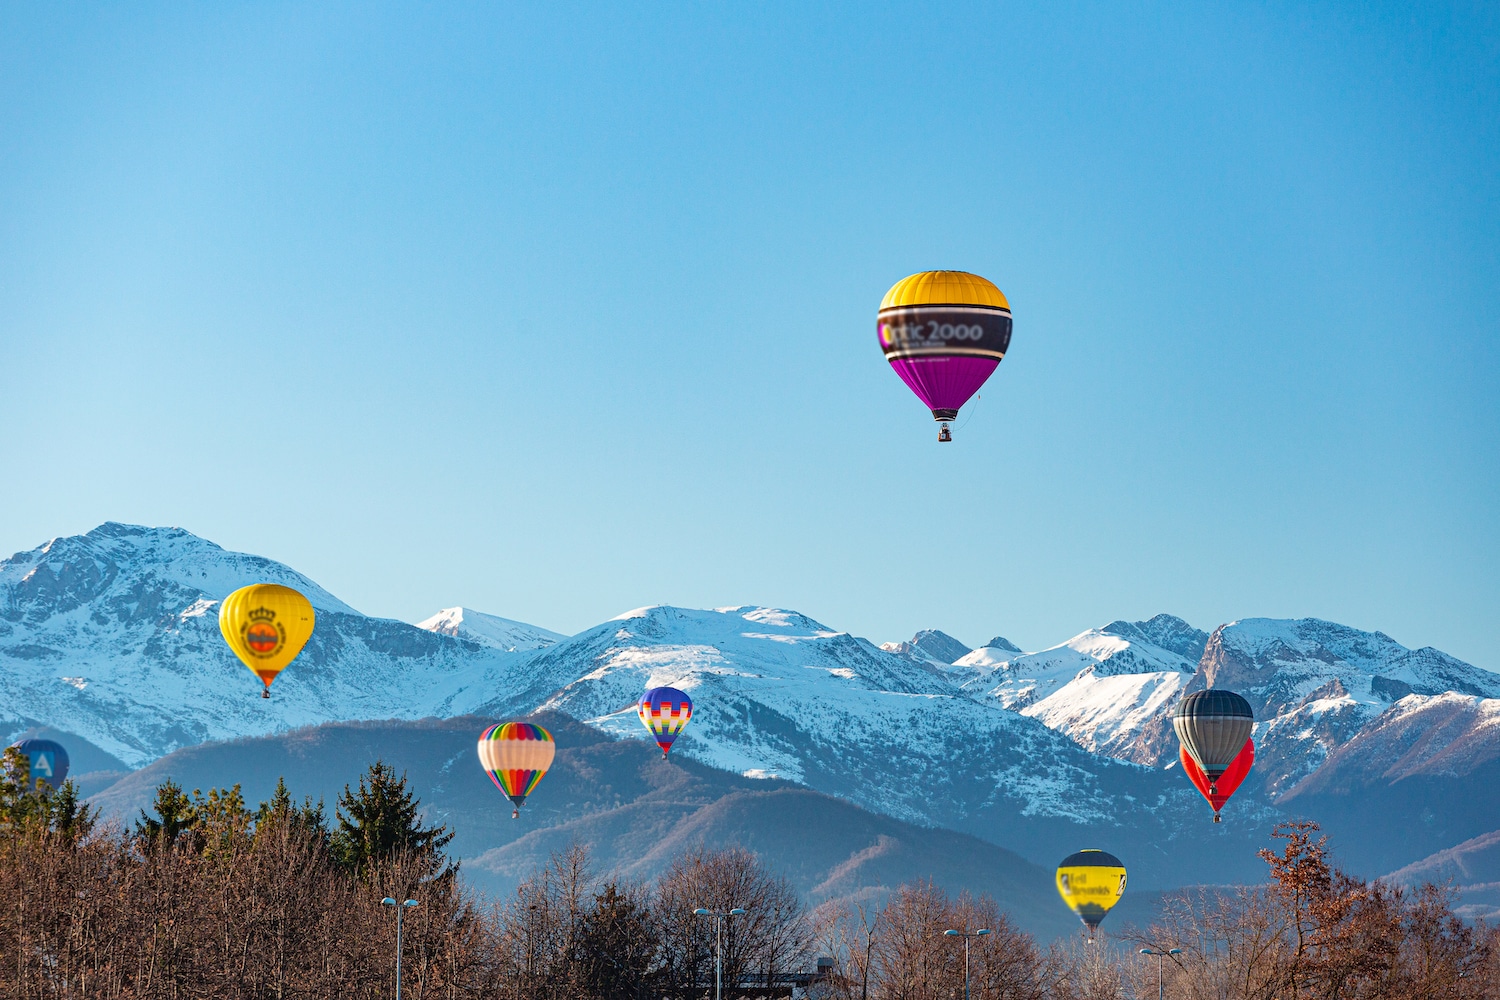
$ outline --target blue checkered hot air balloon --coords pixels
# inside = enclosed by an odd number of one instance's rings
[[[639,701],[638,708],[639,717],[661,749],[665,758],[676,738],[691,719],[692,703],[688,695],[682,691],[671,687],[657,687],[647,691]]]

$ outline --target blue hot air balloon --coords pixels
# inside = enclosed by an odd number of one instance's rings
[[[30,780],[33,786],[38,781],[44,782],[53,790],[60,788],[65,780],[69,769],[69,759],[66,750],[59,744],[53,741],[44,739],[24,739],[12,745],[28,758],[30,769]]]

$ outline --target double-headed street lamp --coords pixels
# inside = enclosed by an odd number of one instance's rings
[[[971,938],[977,938],[985,936],[991,933],[989,929],[984,928],[973,931],[950,929],[944,931],[944,936],[955,937],[962,937],[964,941],[964,1000],[969,1000],[969,943]]]
[[[1165,956],[1170,955],[1174,956],[1181,953],[1181,949],[1174,948],[1166,951],[1154,950],[1147,948],[1141,948],[1140,954],[1149,956],[1153,955],[1158,957],[1158,1000],[1163,1000],[1164,995],[1163,978],[1163,960]]]
[[[734,908],[727,911],[710,910],[705,908],[694,909],[695,916],[711,916],[715,918],[715,1000],[721,1000],[722,986],[722,929],[724,920],[733,916],[744,915],[746,911],[740,908]]]
[[[381,900],[382,905],[396,907],[397,932],[396,951],[395,1000],[400,1000],[401,992],[402,915],[404,910],[418,906],[418,900],[408,899],[398,904],[394,898],[387,897]]]

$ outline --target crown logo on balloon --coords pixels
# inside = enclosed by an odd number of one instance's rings
[[[274,619],[276,614],[273,610],[263,607],[251,610],[247,613],[247,617],[252,621],[270,621]]]

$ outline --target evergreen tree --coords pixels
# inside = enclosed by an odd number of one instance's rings
[[[198,820],[192,799],[170,778],[157,786],[153,810],[156,814],[154,818],[142,810],[133,831],[135,837],[145,843],[148,848],[171,848],[185,835],[191,836],[195,833]]]
[[[332,837],[333,852],[340,864],[351,873],[365,874],[372,865],[406,856],[432,871],[442,868],[447,860],[441,851],[454,837],[444,826],[424,827],[419,812],[420,803],[408,789],[405,776],[397,777],[393,769],[378,760],[360,780],[358,790],[353,792],[347,785],[339,800],[336,812],[338,827]],[[451,876],[451,868],[441,874]]]
[[[65,843],[71,845],[88,836],[93,830],[98,815],[95,809],[79,801],[76,784],[69,779],[56,794],[50,797],[50,825],[52,830],[60,836]]]
[[[8,747],[0,757],[0,831],[11,832],[17,831],[46,814],[44,786],[33,786],[30,777],[30,762],[26,755],[14,747]]]
[[[596,1000],[641,1000],[661,994],[663,944],[659,930],[640,892],[611,881],[595,896],[592,908],[583,918],[578,950],[578,975],[585,995]]]
[[[192,796],[192,807],[200,849],[205,853],[217,853],[230,852],[247,838],[253,817],[246,807],[240,785],[236,783],[231,789],[212,789],[205,795],[196,788]]]
[[[97,817],[93,809],[79,802],[76,785],[69,780],[56,790],[42,780],[31,781],[28,757],[12,746],[0,756],[0,831],[13,833],[26,829],[59,834],[65,843],[71,845],[92,831]]]
[[[322,798],[315,805],[310,796],[305,797],[300,806],[294,803],[285,784],[284,777],[279,777],[271,800],[261,802],[254,816],[254,826],[257,837],[269,833],[273,830],[285,827],[305,833],[317,835],[321,842],[326,844],[328,839],[325,809]]]

